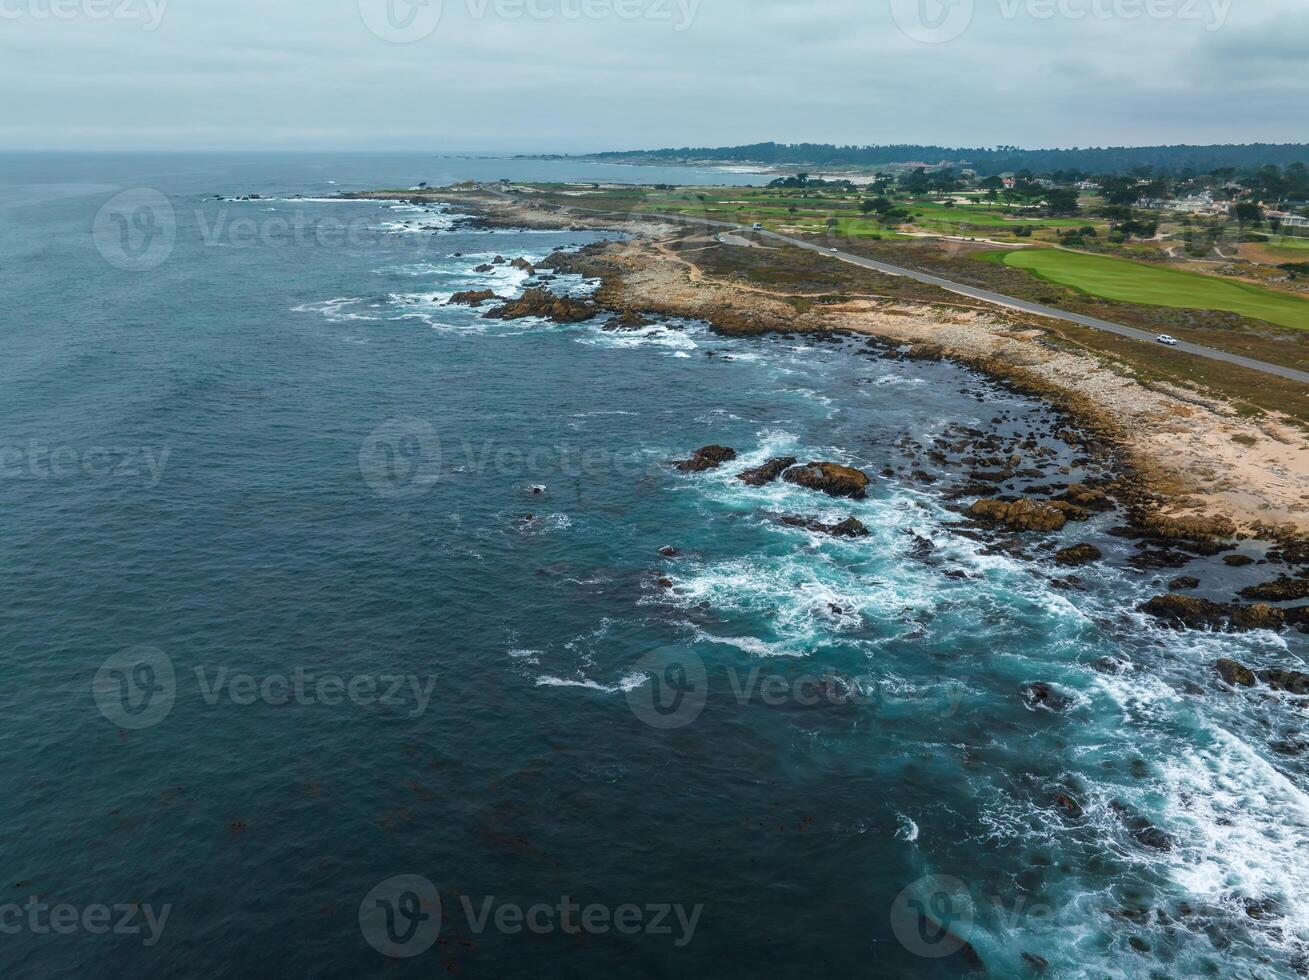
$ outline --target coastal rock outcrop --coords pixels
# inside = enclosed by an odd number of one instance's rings
[[[761,487],[772,483],[779,479],[786,470],[794,466],[797,462],[796,457],[780,457],[771,459],[759,467],[747,469],[738,474],[738,478],[749,485],[755,487]]]
[[[1285,624],[1286,616],[1283,610],[1265,603],[1261,603],[1248,606],[1232,606],[1231,623],[1235,628],[1243,630],[1255,630],[1259,629],[1280,630]]]
[[[835,463],[814,461],[804,466],[793,467],[782,473],[782,479],[788,483],[824,493],[833,497],[860,500],[865,499],[867,486],[871,481],[867,474],[858,469]]]
[[[1296,671],[1281,669],[1271,669],[1258,672],[1258,676],[1266,685],[1274,690],[1285,692],[1297,695],[1309,695],[1309,674]]]
[[[1089,543],[1083,543],[1058,551],[1055,555],[1055,561],[1062,565],[1070,567],[1080,567],[1103,559],[1103,554],[1099,548]]]
[[[673,462],[674,467],[682,472],[702,472],[718,468],[724,463],[736,459],[738,454],[734,449],[719,445],[710,445],[695,451],[689,459]]]
[[[789,516],[781,518],[781,523],[787,526],[800,528],[837,537],[852,538],[866,537],[871,533],[865,525],[856,518],[851,517],[837,524],[827,524],[798,517]]]
[[[1290,578],[1284,576],[1276,580],[1260,584],[1241,590],[1240,595],[1246,599],[1268,601],[1289,601],[1309,598],[1309,578]]]
[[[483,290],[470,290],[457,292],[449,299],[445,305],[464,305],[472,307],[480,306],[483,302],[495,298],[497,294],[492,290],[487,289]]]
[[[1225,658],[1216,662],[1215,668],[1225,683],[1233,687],[1254,687],[1257,682],[1255,674],[1243,665],[1233,660]]]
[[[1233,538],[1238,530],[1230,519],[1222,516],[1206,517],[1171,517],[1158,512],[1138,509],[1132,515],[1134,524],[1156,538],[1204,543]]]
[[[1263,603],[1248,605],[1220,603],[1201,598],[1170,593],[1152,598],[1140,607],[1141,611],[1176,629],[1197,629],[1250,631],[1259,629],[1278,630],[1287,624],[1290,611]]]
[[[984,522],[1003,525],[1013,530],[1041,532],[1062,530],[1069,518],[1064,511],[1050,502],[1026,498],[1012,502],[990,499],[979,500],[968,509],[967,516]]]
[[[564,296],[558,296],[544,288],[534,287],[526,290],[520,298],[508,302],[487,312],[484,317],[488,319],[512,320],[529,317],[540,317],[556,323],[577,323],[592,319],[599,314],[599,309],[595,304]]]
[[[612,317],[603,325],[602,330],[609,332],[631,330],[636,330],[653,325],[654,321],[631,309],[625,309]]]
[[[1172,594],[1152,598],[1141,607],[1141,611],[1178,629],[1221,629],[1229,622],[1231,610],[1229,606],[1201,598]]]

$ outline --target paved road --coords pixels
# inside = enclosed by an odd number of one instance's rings
[[[695,218],[660,212],[645,212],[641,216],[655,217],[694,225],[725,229],[746,234],[751,234],[829,255],[833,258],[889,275],[905,277],[974,299],[1080,325],[1156,345],[1156,334],[1124,325],[1050,307],[983,289],[959,283],[926,273],[882,262],[767,230],[756,230],[744,225],[704,218]],[[1171,349],[1235,365],[1309,385],[1309,372],[1265,362],[1186,342],[1180,342]],[[605,211],[567,206],[560,209],[566,212],[577,211],[599,214],[614,214]]]

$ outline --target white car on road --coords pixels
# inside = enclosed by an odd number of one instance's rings
[[[1161,334],[1156,338],[1158,343],[1170,346],[1175,346],[1179,343],[1177,339],[1167,334]]]

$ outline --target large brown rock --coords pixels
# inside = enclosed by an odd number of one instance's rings
[[[1222,516],[1206,517],[1172,517],[1156,512],[1138,510],[1133,515],[1135,524],[1156,538],[1206,542],[1231,538],[1237,533],[1237,529],[1231,520]]]
[[[745,470],[738,474],[738,479],[754,487],[761,487],[774,482],[788,469],[796,465],[797,459],[793,457],[781,457],[771,459],[759,467]]]
[[[821,492],[833,497],[860,500],[866,498],[866,488],[871,481],[867,475],[858,469],[830,462],[811,462],[805,466],[795,467],[786,470],[782,477],[786,482]]]
[[[1269,601],[1288,601],[1309,598],[1309,578],[1299,578],[1293,579],[1284,576],[1276,580],[1264,583],[1241,590],[1240,595],[1246,599]]]
[[[1103,554],[1099,548],[1088,543],[1083,543],[1058,551],[1055,555],[1055,561],[1062,565],[1070,567],[1079,567],[1103,559]]]
[[[1231,612],[1230,607],[1206,599],[1175,594],[1153,597],[1141,607],[1142,611],[1178,629],[1221,629],[1229,622]]]
[[[1231,686],[1255,687],[1256,683],[1255,674],[1245,666],[1233,660],[1224,658],[1217,661],[1215,668],[1226,683]]]
[[[969,517],[990,523],[1001,524],[1013,530],[1042,532],[1061,530],[1069,519],[1063,510],[1047,502],[1024,497],[1018,501],[1010,502],[990,499],[978,500],[967,512]]]
[[[599,308],[592,303],[565,296],[558,296],[544,288],[536,287],[527,289],[519,299],[508,302],[485,313],[484,318],[511,320],[529,317],[540,317],[556,323],[575,323],[590,320],[599,314]]]
[[[717,445],[710,445],[695,451],[689,459],[674,462],[674,467],[683,472],[701,472],[714,469],[736,458],[738,454],[735,450],[728,447]]]
[[[1234,627],[1244,630],[1255,630],[1260,629],[1279,630],[1285,625],[1286,617],[1284,610],[1264,603],[1247,606],[1232,606],[1231,622]]]
[[[457,292],[447,301],[446,305],[466,305],[472,307],[480,306],[483,302],[495,298],[496,294],[493,290],[487,289],[483,290],[470,290]]]
[[[1081,483],[1075,483],[1068,486],[1065,492],[1058,496],[1058,500],[1067,502],[1089,510],[1109,510],[1113,509],[1113,503],[1109,500],[1105,491],[1098,488],[1093,488]]]

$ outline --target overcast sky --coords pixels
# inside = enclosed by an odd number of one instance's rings
[[[0,0],[0,148],[270,148],[560,152],[777,141],[1052,146],[1309,140],[1309,2],[1297,0],[435,0],[413,8],[403,0]]]

